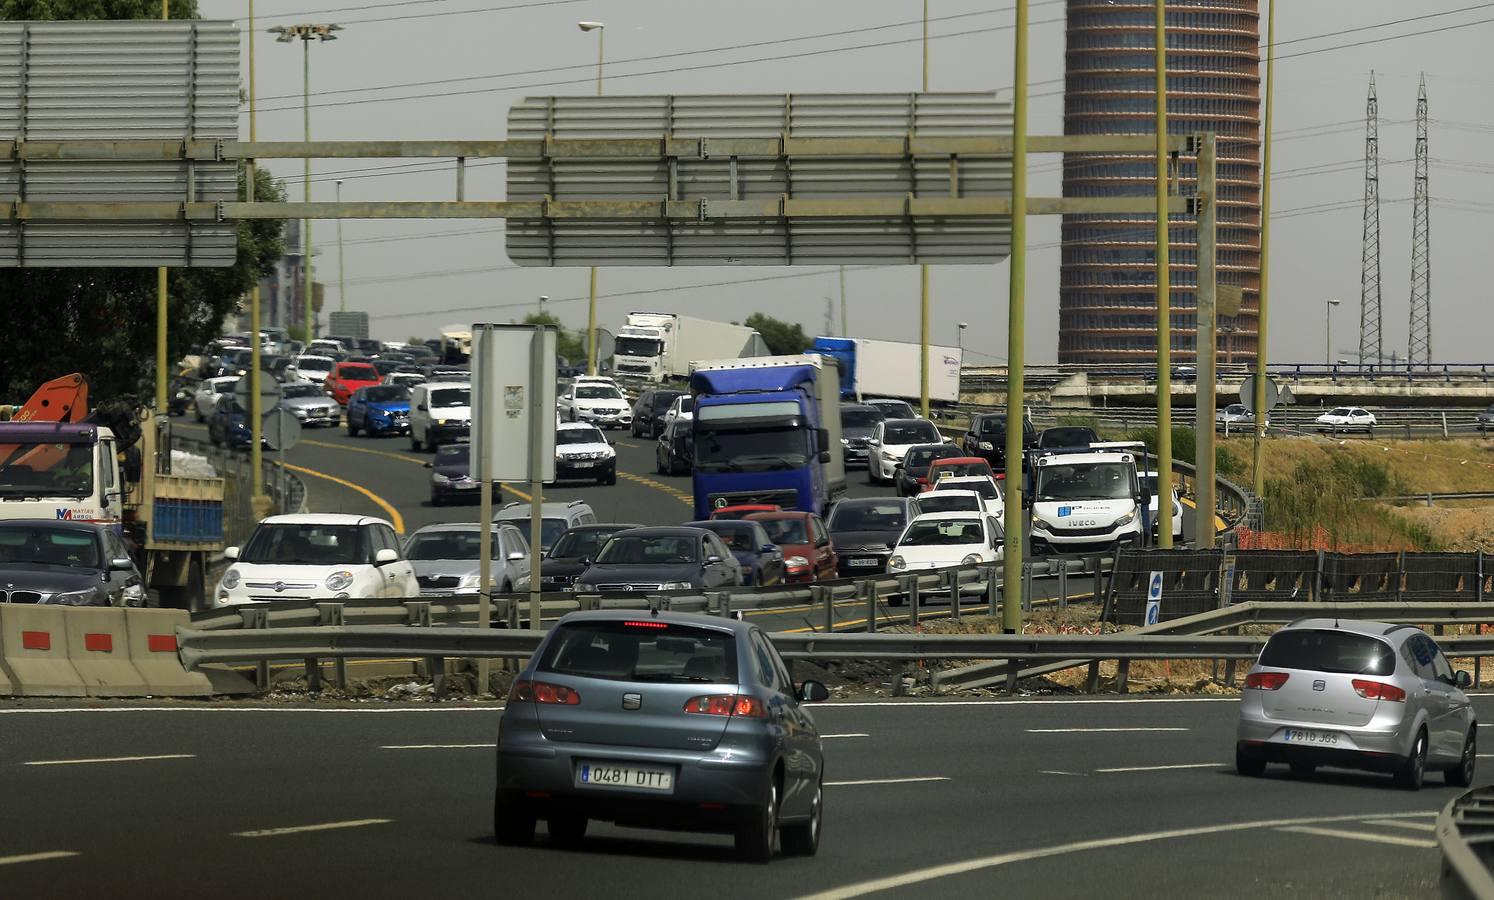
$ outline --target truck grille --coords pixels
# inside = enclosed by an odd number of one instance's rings
[[[1109,535],[1115,528],[1111,525],[1104,526],[1077,528],[1058,528],[1052,529],[1052,534],[1058,538],[1093,536],[1102,536]]]
[[[748,505],[777,505],[785,509],[795,509],[797,502],[797,493],[792,490],[764,490],[766,491],[714,493],[708,495],[708,503],[713,508],[719,508],[723,506]]]

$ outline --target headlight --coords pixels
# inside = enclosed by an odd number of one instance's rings
[[[434,420],[434,424],[441,426],[447,425],[449,422],[449,420],[439,418]]]
[[[897,458],[896,454],[885,450],[883,450],[880,455],[884,460],[891,461],[895,461]]]
[[[1112,527],[1118,527],[1128,525],[1136,519],[1137,513],[1134,509],[1133,511],[1121,516],[1115,520]]]
[[[983,562],[982,558],[977,554],[968,554],[961,561],[961,565],[977,565]]]
[[[341,591],[349,587],[353,581],[353,576],[351,572],[345,571],[331,573],[325,580],[325,585],[327,589],[335,591]]]
[[[478,588],[480,581],[480,573],[472,573],[461,577],[457,585],[458,589],[474,589]]]
[[[77,591],[63,592],[53,595],[52,600],[56,604],[76,606],[88,605],[96,596],[96,588],[87,588]]]
[[[127,585],[122,592],[122,598],[125,604],[133,606],[141,604],[145,596],[145,591],[142,584]]]
[[[694,587],[693,583],[682,581],[672,582],[663,583],[660,588],[662,590],[688,590]]]
[[[888,566],[889,570],[901,570],[906,568],[906,561],[901,555],[894,555],[889,559]]]
[[[447,476],[439,472],[433,471],[431,476],[433,483],[442,484],[449,483],[451,479]]]
[[[591,592],[595,590],[595,585],[578,581],[574,583],[573,590],[577,592]]]
[[[803,556],[795,555],[786,558],[785,563],[786,567],[791,570],[801,569],[805,569],[809,567],[809,560]]]
[[[308,410],[301,407],[293,407],[291,411],[294,416],[299,419],[304,419],[308,417]]]
[[[241,576],[239,571],[235,568],[230,568],[225,574],[221,580],[220,587],[226,590],[233,590],[239,585]]]
[[[844,445],[849,445],[850,442],[848,438],[842,437],[839,441]]]

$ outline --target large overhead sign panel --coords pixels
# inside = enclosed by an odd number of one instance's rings
[[[1011,138],[1011,104],[994,93],[891,93],[576,97],[531,98],[509,109],[508,138],[535,140],[640,139],[660,141],[659,158],[588,157],[561,153],[508,160],[507,200],[547,203],[544,218],[508,218],[506,251],[517,264],[537,266],[644,266],[886,264],[970,264],[999,262],[1010,253],[1010,216],[1004,210],[1012,192],[1010,150],[992,152],[990,141],[973,153],[958,153],[958,139]],[[567,201],[621,201],[617,216],[566,216]],[[639,216],[638,203],[659,203],[657,216]]]
[[[0,207],[32,202],[81,203],[157,202],[210,203],[238,200],[237,161],[148,159],[22,159],[15,142],[236,140],[239,103],[238,30],[230,21],[112,21],[104,22],[0,22]],[[79,219],[21,223],[0,221],[0,267],[141,266],[231,266],[236,258],[236,228],[232,222],[136,221]]]

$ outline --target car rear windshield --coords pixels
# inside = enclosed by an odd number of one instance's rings
[[[1269,640],[1259,660],[1262,666],[1348,674],[1389,675],[1395,671],[1395,657],[1392,648],[1386,643],[1365,635],[1336,631],[1302,629],[1279,632]]]
[[[585,621],[560,624],[547,646],[537,668],[538,672],[625,681],[670,682],[735,683],[737,670],[734,636],[728,632],[663,622],[646,617],[630,621]]]

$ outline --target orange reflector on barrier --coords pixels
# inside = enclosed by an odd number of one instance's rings
[[[23,649],[34,650],[51,650],[50,631],[22,631],[22,643]]]
[[[174,634],[149,634],[147,644],[149,652],[163,652],[176,653],[178,649],[176,638]]]
[[[85,633],[84,638],[84,646],[86,651],[97,652],[113,652],[112,639],[112,635],[105,633]]]

